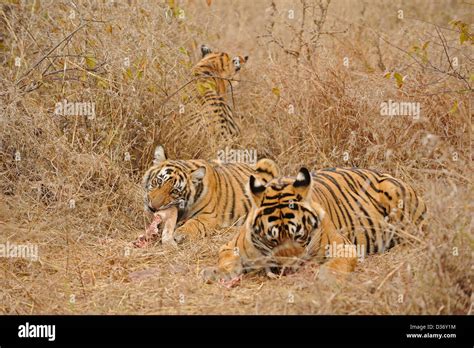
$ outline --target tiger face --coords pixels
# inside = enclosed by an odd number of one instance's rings
[[[158,146],[155,151],[154,156],[153,165],[146,173],[144,177],[143,184],[145,191],[145,210],[151,213],[166,209],[172,206],[178,206],[178,221],[185,214],[189,206],[193,204],[197,191],[202,192],[204,190],[202,182],[206,172],[206,166],[196,166],[196,169],[181,165],[176,161],[167,160],[164,150],[162,146]]]
[[[219,76],[223,78],[232,78],[242,67],[248,60],[248,56],[243,57],[241,56],[236,56],[232,58],[226,53],[222,52],[218,52],[214,53],[210,48],[203,44],[201,47],[202,58],[198,66],[206,67],[211,70]]]
[[[311,176],[307,168],[301,168],[296,178],[282,178],[274,179],[265,185],[261,184],[251,175],[249,184],[255,208],[250,221],[250,237],[253,245],[265,256],[269,258],[278,265],[289,265],[304,258],[309,245],[321,227],[321,223],[324,213],[320,211],[315,211],[311,204]]]

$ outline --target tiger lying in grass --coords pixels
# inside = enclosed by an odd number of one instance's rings
[[[256,175],[262,182],[266,182],[278,174],[276,166],[272,160],[266,159],[259,160],[255,166],[239,163],[219,164],[202,160],[175,160],[167,159],[163,147],[159,145],[155,150],[153,164],[146,172],[143,179],[143,185],[145,189],[145,210],[154,214],[172,207],[177,207],[177,228],[171,232],[175,241],[180,242],[186,238],[202,238],[209,230],[242,224],[251,207],[250,198],[246,192],[245,187],[250,175]]]
[[[381,253],[401,242],[405,233],[404,229],[413,224],[421,227],[427,207],[410,186],[389,175],[370,170],[354,168],[335,168],[319,170],[312,174],[305,168],[301,168],[296,177],[282,177],[263,183],[251,175],[249,181],[249,188],[253,205],[245,224],[237,229],[236,236],[219,250],[218,267],[205,269],[203,273],[205,280],[232,280],[249,270],[265,269],[268,276],[275,277],[274,269],[285,267],[296,267],[303,261],[311,260],[324,263],[323,270],[339,273],[348,273],[354,270],[357,262],[356,245],[366,254]]]

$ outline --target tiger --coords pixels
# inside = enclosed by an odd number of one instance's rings
[[[142,183],[145,191],[144,198],[145,211],[152,214],[176,205],[178,213],[176,228],[173,234],[176,243],[181,243],[187,239],[193,240],[205,237],[210,230],[242,224],[251,207],[250,197],[246,191],[245,186],[250,175],[254,175],[264,182],[266,182],[277,175],[276,167],[273,161],[267,158],[261,159],[254,165],[242,163],[226,163],[210,162],[202,159],[190,160],[173,160],[167,158],[163,146],[159,145],[155,148],[153,162],[144,175]]]
[[[237,228],[234,238],[219,249],[218,266],[205,269],[202,274],[206,281],[235,279],[247,271],[264,269],[269,277],[274,278],[286,268],[295,271],[304,261],[313,260],[321,265],[320,274],[350,274],[355,268],[359,258],[369,254],[381,253],[408,239],[405,229],[413,225],[422,230],[425,221],[426,205],[411,186],[388,174],[369,169],[351,168],[325,168],[312,173],[303,166],[295,177],[279,177],[264,183],[253,176],[249,177],[248,187],[252,200],[252,208],[247,217],[245,224]]]
[[[240,71],[244,64],[248,61],[249,57],[236,56],[231,58],[230,54],[223,52],[213,52],[207,45],[201,45],[201,51],[202,59],[192,68],[192,74],[196,91],[197,101],[196,105],[191,106],[196,109],[190,114],[185,123],[186,128],[195,134],[202,124],[211,135],[220,136],[223,140],[236,138],[240,133],[240,129],[234,117],[234,112],[227,100],[227,85],[231,83],[231,79]]]
[[[236,56],[231,59],[228,53],[222,52],[213,53],[211,49],[205,45],[201,45],[201,53],[202,57],[200,61],[193,67],[192,72],[193,76],[199,77],[198,83],[211,82],[210,86],[215,86],[214,91],[225,100],[226,98],[227,86],[229,82],[228,79],[232,79],[236,73],[240,71],[242,67],[248,60],[249,56],[241,57],[243,56]]]

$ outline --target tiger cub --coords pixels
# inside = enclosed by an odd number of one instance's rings
[[[226,280],[233,279],[246,271],[254,269],[266,269],[268,276],[275,277],[273,270],[285,267],[295,268],[303,261],[312,260],[324,264],[323,270],[339,273],[347,273],[355,270],[359,250],[364,254],[381,253],[401,242],[405,234],[405,229],[411,225],[419,226],[423,224],[426,208],[422,200],[410,186],[390,175],[371,170],[354,168],[333,168],[319,170],[311,174],[304,166],[295,177],[281,177],[265,183],[250,175],[249,188],[252,200],[252,206],[245,224],[237,229],[236,236],[219,250],[218,267],[206,269],[203,275],[206,280],[222,279]]]
[[[213,87],[212,89],[220,96],[226,99],[227,86],[229,85],[229,81],[226,79],[231,79],[240,71],[242,67],[248,60],[248,56],[243,57],[241,56],[230,57],[229,53],[221,52],[213,52],[207,45],[201,45],[201,60],[193,67],[192,72],[195,77],[201,77],[197,80],[201,82],[207,82],[210,84],[204,87]]]
[[[187,109],[193,110],[193,112],[184,118],[182,127],[188,130],[187,135],[192,134],[195,139],[198,133],[204,131],[207,137],[217,137],[224,140],[232,139],[236,137],[240,134],[240,129],[235,119],[234,111],[227,100],[227,87],[232,83],[231,80],[240,71],[242,67],[248,60],[248,56],[243,57],[239,56],[231,57],[228,53],[222,52],[214,52],[206,46],[202,44],[201,49],[202,59],[192,68],[192,73],[194,77],[194,83],[196,91],[195,96],[191,99],[193,104],[186,106]]]
[[[162,145],[155,148],[153,164],[146,172],[143,179],[143,185],[145,189],[144,201],[146,212],[153,213],[174,206],[178,208],[177,226],[173,234],[175,241],[179,243],[188,237],[191,239],[205,236],[209,230],[242,224],[251,207],[250,197],[245,189],[249,176],[253,175],[263,182],[267,182],[278,174],[276,166],[271,159],[261,159],[254,166],[241,163],[220,164],[203,160],[172,160],[167,158]]]

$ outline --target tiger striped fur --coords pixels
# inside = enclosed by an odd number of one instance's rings
[[[168,160],[162,146],[156,146],[153,164],[146,172],[143,179],[143,185],[145,189],[145,211],[152,213],[174,206],[178,206],[178,218],[177,227],[174,233],[175,239],[178,243],[188,237],[192,239],[205,236],[210,230],[229,226],[242,224],[251,207],[250,198],[245,188],[247,182],[250,175],[255,175],[265,183],[277,174],[275,164],[270,159],[261,159],[253,166],[241,163],[220,164],[201,160]]]
[[[203,45],[201,48],[202,58],[193,69],[192,73],[195,78],[195,86],[197,91],[198,103],[196,109],[190,117],[186,125],[190,130],[196,131],[203,124],[211,135],[218,135],[225,139],[229,139],[237,136],[241,133],[239,127],[234,118],[234,113],[227,100],[227,90],[226,86],[231,83],[228,79],[232,78],[248,60],[248,56],[244,57],[239,56],[231,58],[227,53],[221,52],[213,53],[208,47]]]
[[[422,226],[426,209],[424,202],[409,185],[390,175],[371,170],[354,168],[333,168],[319,170],[312,174],[305,168],[301,168],[296,177],[284,177],[272,180],[266,184],[251,176],[249,180],[249,188],[252,198],[253,206],[244,225],[238,228],[234,238],[220,249],[217,269],[207,269],[205,277],[230,279],[252,269],[266,268],[268,276],[273,276],[272,267],[279,268],[283,266],[296,267],[304,260],[314,260],[325,265],[325,269],[347,273],[353,271],[357,263],[356,244],[364,254],[381,253],[401,242],[406,234],[405,230],[411,225]],[[344,246],[331,254],[327,253],[335,246]]]

